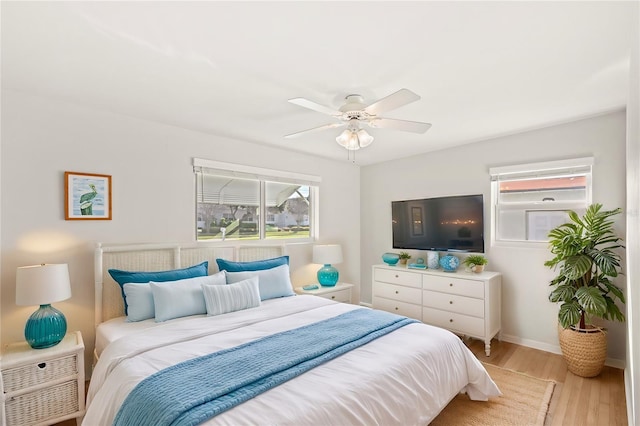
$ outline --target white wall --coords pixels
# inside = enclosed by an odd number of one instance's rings
[[[626,252],[628,266],[627,275],[627,317],[628,321],[627,336],[627,367],[625,371],[625,378],[629,425],[640,425],[640,339],[638,335],[640,328],[640,290],[638,286],[640,279],[640,227],[640,6],[636,4],[634,32],[632,36],[632,44],[630,70],[629,95],[627,113],[627,232]]]
[[[348,162],[337,162],[259,145],[208,135],[112,113],[88,109],[80,106],[33,97],[10,91],[3,91],[2,97],[1,220],[1,343],[23,340],[24,323],[35,308],[15,306],[15,270],[19,266],[41,263],[68,263],[72,284],[72,299],[55,304],[67,317],[69,330],[81,330],[85,339],[88,366],[94,342],[93,317],[93,249],[95,243],[194,242],[195,228],[195,192],[191,158],[196,157],[321,176],[320,193],[320,241],[343,244],[344,262],[338,266],[343,281],[359,283],[360,259],[360,228],[352,225],[359,220],[359,168]],[[113,197],[113,221],[64,221],[64,171],[86,172],[112,175]],[[309,244],[290,247],[293,285],[301,285],[315,281],[315,272],[319,266],[311,264],[311,251]]]
[[[550,258],[545,243],[533,243],[529,246],[515,245],[490,245],[490,184],[488,171],[490,167],[590,156],[596,157],[593,172],[593,200],[604,204],[605,208],[625,207],[625,111],[618,112],[565,124],[458,147],[362,168],[361,173],[362,188],[361,193],[362,230],[361,251],[362,265],[361,300],[371,303],[371,265],[381,263],[381,254],[391,250],[391,201],[396,200],[464,194],[485,194],[485,249],[489,262],[487,269],[502,272],[502,325],[503,339],[555,352],[559,351],[556,328],[558,307],[548,301],[548,283],[555,274],[542,264]],[[609,358],[623,362],[625,355],[625,324],[610,324]],[[619,217],[618,231],[624,236],[624,217]],[[622,278],[617,285],[625,287]]]

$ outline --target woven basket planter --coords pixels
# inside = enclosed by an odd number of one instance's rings
[[[605,329],[595,327],[584,330],[572,328],[564,329],[558,326],[559,341],[563,356],[568,365],[569,371],[581,377],[594,377],[600,374],[604,366],[607,352],[607,334]]]

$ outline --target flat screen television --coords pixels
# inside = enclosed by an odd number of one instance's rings
[[[483,194],[475,195],[454,196],[397,201],[392,201],[392,219],[393,249],[413,249],[439,251],[484,252]]]

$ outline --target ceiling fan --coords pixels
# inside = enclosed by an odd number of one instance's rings
[[[420,99],[420,96],[407,89],[402,89],[366,106],[362,96],[354,94],[346,96],[344,104],[337,110],[325,106],[304,98],[291,98],[289,102],[333,117],[339,121],[310,129],[286,135],[285,138],[293,138],[305,134],[327,129],[348,126],[336,139],[337,142],[348,150],[357,150],[370,145],[374,138],[362,128],[363,122],[373,128],[386,128],[417,133],[424,133],[431,127],[431,123],[418,122],[380,117],[379,114],[395,109]]]

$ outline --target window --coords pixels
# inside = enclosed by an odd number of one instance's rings
[[[578,159],[492,168],[490,172],[492,182],[493,218],[493,236],[496,241],[548,241],[548,232],[555,227],[568,221],[567,211],[573,210],[582,215],[591,201],[591,185],[593,158],[580,158]]]
[[[194,159],[194,170],[196,177],[196,233],[198,241],[215,240],[229,240],[313,239],[316,235],[318,203],[317,198],[319,177],[199,159]]]

